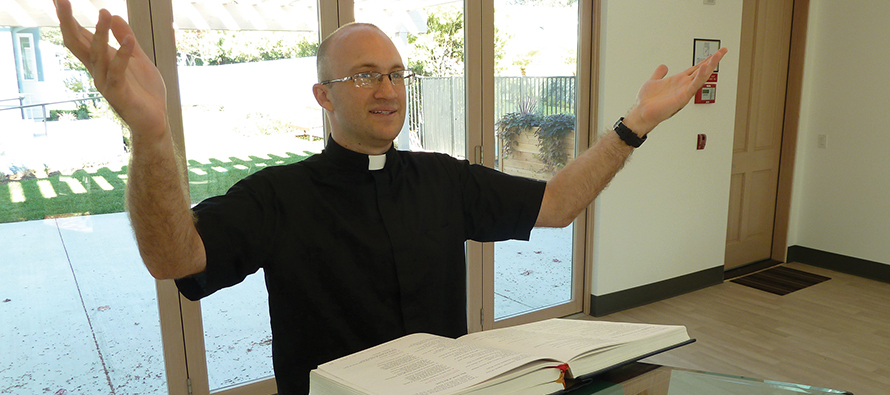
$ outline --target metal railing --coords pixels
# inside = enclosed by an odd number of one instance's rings
[[[20,100],[20,105],[16,106],[0,107],[0,111],[15,110],[17,109],[21,111],[22,119],[42,120],[44,127],[44,136],[48,133],[46,124],[49,118],[48,117],[47,108],[51,106],[57,106],[70,103],[74,103],[91,102],[96,106],[97,101],[104,100],[100,94],[97,93],[93,94],[86,94],[82,98],[59,101],[39,103],[29,104],[23,104],[24,96],[21,96],[17,99],[6,99],[0,100],[1,101]],[[37,108],[37,106],[41,108],[40,112],[41,116],[40,118],[35,117],[27,118],[24,111],[27,109]]]
[[[12,106],[0,104],[0,111],[8,109],[14,109],[19,108],[23,119],[25,118],[24,109],[21,109],[24,103],[25,95],[19,95],[18,97],[6,99],[0,99],[0,103],[10,101],[18,101],[18,106]]]

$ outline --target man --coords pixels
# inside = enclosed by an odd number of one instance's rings
[[[722,50],[701,64],[665,80],[667,68],[661,65],[640,91],[638,101],[619,126],[546,183],[510,176],[441,154],[398,152],[392,145],[406,117],[406,84],[411,78],[390,38],[371,24],[350,24],[336,31],[320,45],[318,56],[319,82],[312,88],[330,123],[332,133],[323,153],[296,164],[266,169],[240,181],[226,195],[208,199],[191,210],[182,172],[178,167],[167,117],[164,85],[158,71],[138,46],[127,23],[102,9],[94,35],[74,21],[69,0],[56,1],[66,46],[87,66],[99,90],[132,130],[132,153],[128,186],[128,207],[141,256],[153,277],[176,280],[181,293],[194,300],[231,285],[263,267],[269,296],[275,370],[280,394],[308,393],[308,371],[320,363],[417,331],[456,337],[466,332],[464,242],[468,239],[483,241],[527,239],[533,226],[566,226],[599,194],[650,130],[682,108],[708,77],[726,51]],[[109,28],[121,44],[119,51],[107,46]]]

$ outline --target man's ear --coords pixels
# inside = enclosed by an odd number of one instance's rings
[[[333,106],[332,102],[330,98],[328,89],[325,85],[321,84],[313,84],[313,93],[319,105],[323,108],[329,111],[333,111]]]

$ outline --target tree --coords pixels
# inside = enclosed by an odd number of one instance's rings
[[[411,46],[408,67],[420,75],[429,76],[444,76],[461,75],[464,71],[464,17],[462,9],[452,6],[442,6],[434,13],[430,13],[427,18],[427,32],[418,35],[408,34],[408,42]],[[500,34],[497,28],[495,28],[495,58],[496,68],[500,68],[497,63],[504,58],[505,40]]]
[[[446,76],[462,74],[464,65],[464,46],[463,15],[462,11],[452,7],[448,7],[438,14],[429,14],[427,18],[427,32],[418,35],[408,34],[408,41],[412,46],[409,63],[409,68],[421,75],[432,76]]]
[[[178,30],[176,36],[179,60],[186,65],[216,65],[313,56],[317,53],[318,45],[317,40],[309,40],[313,36],[307,32],[257,31],[189,30]]]

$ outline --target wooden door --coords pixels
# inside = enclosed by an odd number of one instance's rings
[[[784,116],[792,19],[794,0],[745,0],[743,8],[743,22],[740,53],[739,82],[736,114],[725,261],[725,268],[729,269],[767,259],[771,257]]]

